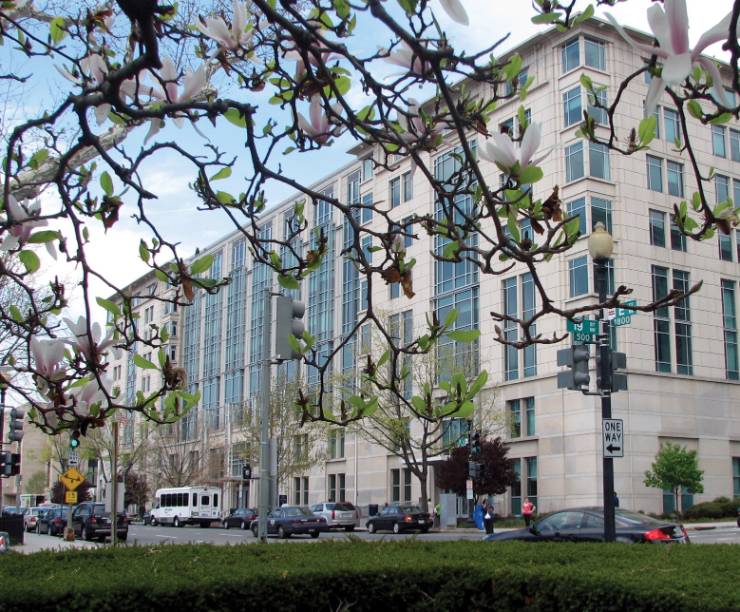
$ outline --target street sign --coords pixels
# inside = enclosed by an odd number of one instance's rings
[[[571,333],[574,343],[594,343],[596,340],[596,336],[598,333],[598,321],[594,320],[585,319],[580,322],[575,323],[570,320],[567,320],[567,330]]]
[[[76,467],[71,467],[65,471],[60,478],[60,480],[69,491],[73,491],[79,487],[84,482],[85,478]]]
[[[79,466],[80,458],[79,453],[78,453],[74,451],[70,451],[68,455],[68,465],[71,467],[77,467]]]
[[[77,491],[66,491],[65,494],[65,503],[68,504],[77,504],[78,498],[78,496]]]
[[[474,499],[473,480],[469,478],[466,482],[466,487],[467,499],[471,500]]]
[[[603,458],[624,457],[624,440],[623,419],[602,419],[602,426],[603,452]]]
[[[612,325],[617,326],[626,325],[630,324],[632,315],[636,314],[636,311],[626,307],[611,309],[614,313],[612,320]],[[629,306],[636,305],[637,301],[633,299],[624,302],[624,306]]]

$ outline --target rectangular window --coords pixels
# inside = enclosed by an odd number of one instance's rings
[[[562,62],[562,69],[563,73],[572,70],[580,65],[580,47],[578,38],[574,38],[563,45],[561,50]]]
[[[571,182],[581,178],[585,175],[584,167],[583,142],[579,140],[579,142],[566,146],[565,151],[566,175],[566,182]]]
[[[532,436],[536,435],[535,418],[535,397],[529,397],[524,400],[526,408],[526,433],[528,436]]]
[[[412,487],[411,470],[408,468],[404,468],[403,472],[404,474],[404,484],[403,501],[407,502],[411,501],[412,497]]]
[[[413,176],[410,170],[402,175],[403,186],[403,201],[406,202],[413,198]]]
[[[567,203],[567,211],[569,217],[579,216],[579,232],[581,236],[587,235],[586,202],[585,198],[582,197]]]
[[[401,502],[401,492],[400,473],[400,469],[391,469],[391,502]]]
[[[595,227],[596,223],[601,222],[606,228],[607,232],[612,233],[612,205],[610,200],[598,197],[591,197],[591,206],[592,228]]]
[[[345,473],[341,473],[337,475],[338,479],[338,492],[339,502],[346,502],[346,477]]]
[[[614,260],[609,258],[606,262],[606,285],[607,293],[612,294],[615,292],[615,281]],[[597,276],[596,271],[596,264],[594,261],[593,268],[593,276],[594,280],[593,282],[594,290],[598,292],[598,287],[596,283]],[[609,328],[613,330],[613,326]]]
[[[608,105],[606,89],[605,87],[595,87],[593,94],[590,91],[587,95],[587,111],[589,115],[597,124],[604,125],[608,125]]]
[[[670,217],[670,237],[672,250],[687,252],[687,244],[686,235],[681,232],[675,221],[675,216],[671,214]]]
[[[733,252],[732,235],[727,235],[720,231],[718,234],[719,256],[721,260],[726,261],[733,261]]]
[[[336,495],[336,475],[331,473],[328,477],[328,502],[337,502]]]
[[[588,256],[581,256],[568,261],[569,269],[569,293],[570,297],[576,297],[588,293]]]
[[[400,177],[397,177],[390,180],[389,185],[390,196],[389,194],[391,208],[394,208],[400,205],[401,201],[401,188]]]
[[[329,438],[329,455],[331,459],[337,459],[344,458],[345,454],[345,436],[344,429],[341,428],[330,431]]]
[[[371,221],[373,217],[373,195],[371,191],[361,196],[362,213],[361,211],[361,223],[365,224]]]
[[[407,217],[403,219],[403,229],[404,235],[403,239],[404,247],[407,248],[411,247],[413,243],[413,228],[412,217]]]
[[[650,245],[664,247],[665,245],[665,213],[658,210],[649,210],[650,226]]]
[[[609,151],[607,145],[591,142],[589,145],[589,170],[590,176],[607,180],[611,180],[609,157]]]
[[[521,428],[521,413],[520,400],[518,399],[508,401],[508,411],[510,435],[512,439],[521,437],[522,433]]]
[[[537,492],[538,494],[537,485],[537,457],[526,457],[525,460],[527,481],[526,490],[527,496],[533,504],[537,505]]]
[[[664,121],[665,137],[666,141],[675,145],[680,146],[681,142],[681,136],[678,112],[668,108],[663,108]]]
[[[734,161],[740,161],[740,131],[730,128],[730,149],[731,159]],[[738,206],[737,202],[735,206]]]
[[[526,273],[520,276],[522,309],[521,316],[522,320],[529,320],[534,316],[536,309],[536,297],[534,281],[531,273]],[[525,377],[536,375],[537,371],[536,348],[536,344],[531,344],[523,349],[523,373]],[[536,334],[536,325],[529,327],[532,334]]]
[[[442,444],[446,452],[450,452],[454,447],[465,446],[467,443],[468,435],[470,428],[470,420],[459,418],[451,418],[449,419],[444,419],[442,423]]]
[[[669,160],[667,162],[667,181],[668,193],[671,195],[683,198],[684,196],[683,164]]]
[[[511,501],[511,511],[512,515],[521,515],[521,509],[522,500],[521,495],[521,459],[514,459],[512,464],[514,473],[514,479],[510,487]]]
[[[565,127],[579,123],[581,120],[582,113],[581,100],[581,91],[579,86],[563,93],[564,123]]]
[[[661,122],[661,107],[656,105],[653,115],[656,119],[655,138],[660,140],[660,134],[661,130],[660,126]]]
[[[677,368],[678,374],[693,375],[692,341],[691,332],[690,297],[687,296],[674,307],[675,327],[675,337]],[[689,290],[689,273],[685,271],[673,270],[673,288],[684,293]]]
[[[515,277],[502,280],[504,309],[505,314],[515,317],[518,315],[517,279]],[[504,366],[505,380],[513,380],[518,379],[519,375],[518,350],[514,346],[504,345]],[[504,324],[504,336],[507,341],[516,341],[518,338],[518,328],[516,323],[505,319]]]
[[[662,175],[662,159],[649,155],[646,156],[647,162],[647,183],[648,189],[658,192],[663,192]]]
[[[715,195],[716,203],[721,203],[727,201],[730,197],[730,186],[729,177],[719,174],[715,174]]]
[[[671,372],[670,326],[669,311],[668,307],[660,307],[654,313],[655,358],[656,371],[661,372]],[[653,302],[665,297],[668,293],[668,269],[660,266],[652,266],[652,286]]]
[[[606,68],[605,45],[603,41],[598,40],[588,37],[586,37],[584,41],[585,59],[585,64],[590,67],[604,71]]]
[[[711,127],[713,152],[715,156],[726,157],[726,129],[724,126],[714,125]]]
[[[737,327],[735,290],[736,284],[733,280],[722,279],[721,283],[725,358],[726,378],[730,380],[740,380],[740,369],[738,365],[738,348]]]
[[[362,160],[362,182],[366,181],[372,178],[374,170],[374,165],[372,157],[367,157]]]
[[[398,299],[400,296],[400,283],[391,283],[389,286],[390,299]]]
[[[740,497],[740,457],[733,457],[732,460],[733,495],[735,498]]]

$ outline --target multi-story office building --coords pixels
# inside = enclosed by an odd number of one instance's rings
[[[595,300],[594,271],[586,240],[595,223],[601,221],[615,238],[615,250],[609,265],[609,284],[634,287],[633,297],[640,304],[703,280],[702,290],[679,305],[633,316],[630,324],[618,327],[613,335],[617,350],[627,353],[629,389],[613,396],[613,416],[625,420],[625,457],[615,460],[615,487],[623,507],[654,512],[672,509],[672,498],[642,484],[645,473],[663,442],[675,442],[697,451],[706,491],[693,500],[740,494],[740,383],[738,379],[737,314],[740,244],[737,232],[696,243],[680,234],[672,221],[673,203],[697,190],[689,158],[675,143],[682,140],[676,109],[665,94],[656,112],[658,135],[646,151],[623,157],[577,136],[584,109],[596,120],[598,134],[606,134],[604,113],[594,107],[579,79],[584,74],[604,90],[597,95],[609,102],[624,79],[644,64],[644,59],[605,23],[592,19],[566,34],[550,31],[534,37],[512,50],[523,57],[522,79],[535,78],[525,103],[527,115],[542,125],[542,151],[552,149],[541,165],[545,176],[534,188],[535,197],[545,198],[557,184],[567,213],[579,216],[582,237],[571,251],[539,266],[547,293],[567,308]],[[339,256],[349,234],[339,213],[322,202],[305,210],[310,226],[297,247],[309,249],[313,228],[323,228],[329,250],[320,268],[304,282],[299,294],[308,303],[307,326],[325,356],[361,316],[370,292],[375,308],[387,312],[400,337],[410,338],[430,311],[459,310],[456,327],[481,329],[477,344],[446,347],[488,371],[490,384],[519,480],[498,502],[499,513],[519,513],[523,496],[530,496],[541,511],[572,505],[601,503],[601,412],[598,398],[556,388],[556,350],[566,345],[541,345],[515,350],[496,343],[491,309],[523,317],[536,310],[540,299],[530,274],[518,266],[501,275],[482,274],[474,265],[437,262],[428,254],[443,247],[421,232],[405,246],[416,261],[413,298],[377,279],[369,287],[350,262]],[[216,255],[211,276],[230,275],[231,285],[214,295],[197,294],[193,305],[174,313],[159,301],[142,298],[136,305],[143,321],[169,325],[171,339],[170,354],[203,393],[199,406],[169,430],[172,461],[193,460],[192,477],[225,485],[225,504],[234,506],[243,493],[239,479],[245,450],[244,415],[251,415],[259,389],[259,365],[263,319],[262,290],[274,281],[264,265],[252,263],[243,237],[237,231],[200,251]],[[291,502],[312,503],[328,499],[346,499],[362,506],[394,500],[418,500],[419,484],[397,457],[363,438],[361,428],[327,429],[315,466],[286,476],[279,489]],[[313,184],[315,189],[350,202],[379,203],[400,227],[414,214],[434,214],[436,198],[421,172],[414,172],[409,161],[402,159],[390,170],[373,165],[373,149],[360,145],[351,151],[357,159]],[[716,174],[704,187],[712,200],[740,199],[740,129],[736,122],[714,127],[690,120],[688,130],[704,175],[714,166]],[[640,75],[626,90],[613,120],[622,140],[642,120],[649,79]],[[265,215],[260,231],[264,238],[287,236],[294,200],[289,199]],[[116,377],[127,395],[150,386],[147,371],[134,371],[131,355],[115,364]],[[455,164],[453,139],[428,154],[428,163],[439,179],[448,176]],[[335,357],[335,371],[353,373],[365,349],[362,334]],[[498,105],[488,127],[517,129],[518,98]],[[149,275],[130,285],[132,294],[166,295],[167,289]],[[565,332],[565,320],[546,316],[536,327],[544,336]],[[481,169],[490,184],[498,184],[500,171],[492,164],[481,160]],[[360,220],[371,227],[382,222],[368,207]],[[305,452],[306,436],[295,428],[295,453]],[[516,340],[518,329],[506,325],[503,334]],[[315,369],[303,372],[307,384],[315,383]],[[439,495],[431,478],[429,498]],[[370,237],[362,246],[370,252]]]

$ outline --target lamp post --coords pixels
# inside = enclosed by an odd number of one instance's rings
[[[611,350],[609,342],[610,326],[602,307],[599,312],[600,328],[597,347],[599,359],[599,370],[598,374],[599,382],[598,389],[601,400],[602,419],[611,419]],[[594,227],[588,241],[589,251],[595,265],[595,279],[599,302],[604,303],[607,298],[607,265],[613,250],[613,239],[600,221]],[[614,542],[616,538],[615,527],[615,512],[613,459],[609,457],[603,457],[603,494],[604,516],[604,538],[606,542]]]

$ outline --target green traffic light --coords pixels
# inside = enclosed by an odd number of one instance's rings
[[[70,442],[70,448],[75,449],[79,447],[80,443],[79,437],[80,435],[78,431],[74,431],[71,435]]]

